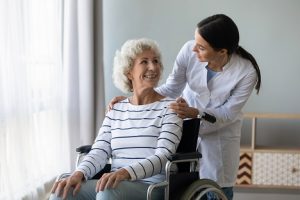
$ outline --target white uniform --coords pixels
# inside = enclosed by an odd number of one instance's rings
[[[257,74],[251,62],[235,54],[232,55],[230,61],[223,67],[223,71],[218,73],[207,83],[207,75],[206,62],[200,62],[196,55],[192,50],[195,44],[194,40],[187,42],[182,48],[177,56],[174,66],[173,71],[169,76],[165,84],[156,89],[160,94],[174,98],[181,95],[188,103],[192,107],[198,108],[201,113],[204,112],[214,115],[218,121],[213,124],[206,121],[201,122],[199,134],[199,142],[198,149],[204,155],[200,162],[200,177],[215,180],[222,187],[230,187],[234,186],[238,168],[242,117],[242,109],[252,92],[257,80]]]

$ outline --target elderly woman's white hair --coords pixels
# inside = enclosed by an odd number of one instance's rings
[[[114,59],[113,72],[113,76],[112,76],[115,86],[123,92],[128,93],[132,91],[132,86],[131,82],[127,77],[128,72],[132,69],[134,62],[134,61],[138,55],[148,50],[152,51],[156,54],[158,59],[161,66],[161,71],[163,70],[163,66],[161,60],[161,54],[157,43],[153,40],[145,38],[140,38],[142,39],[134,39],[126,41],[121,48],[121,51],[117,50]]]

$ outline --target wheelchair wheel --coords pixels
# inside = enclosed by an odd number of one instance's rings
[[[181,197],[180,200],[206,200],[206,194],[209,192],[213,193],[221,200],[227,200],[227,199],[220,186],[215,182],[209,179],[199,179],[195,181],[185,190],[185,191]]]

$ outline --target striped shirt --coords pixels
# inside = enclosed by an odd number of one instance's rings
[[[75,171],[81,171],[87,179],[92,177],[104,167],[108,159],[112,157],[112,167],[111,171],[115,171],[121,168],[126,169],[130,175],[132,181],[139,180],[148,183],[156,183],[165,180],[165,165],[169,155],[175,153],[181,138],[182,130],[182,120],[172,111],[167,107],[173,99],[167,97],[159,101],[150,104],[142,105],[134,105],[130,104],[128,98],[114,105],[113,109],[107,113],[99,132],[90,152],[85,157]]]

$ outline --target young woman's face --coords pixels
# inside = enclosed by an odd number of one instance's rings
[[[193,50],[197,55],[198,59],[202,62],[213,62],[219,60],[220,54],[220,52],[219,51],[215,51],[205,39],[198,33],[198,29],[196,29],[195,32],[195,45],[193,49]]]
[[[133,90],[137,89],[141,89],[152,88],[156,87],[159,81],[161,74],[161,64],[159,57],[153,51],[149,50],[138,55],[134,61],[133,66],[133,67],[130,72],[129,71],[128,78],[132,81],[133,89]]]

